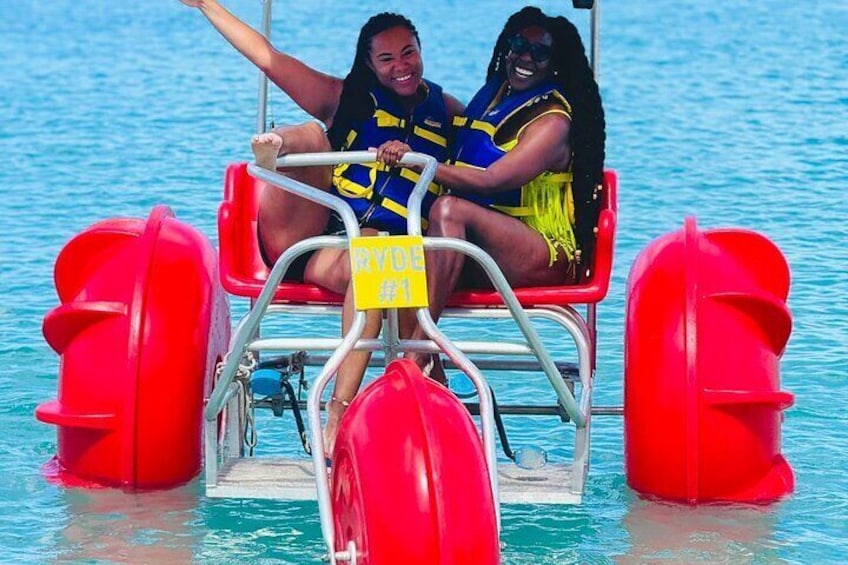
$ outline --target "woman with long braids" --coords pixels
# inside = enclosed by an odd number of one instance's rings
[[[237,49],[304,110],[324,124],[328,132],[317,123],[289,127],[254,136],[252,143],[258,165],[274,170],[279,154],[337,150],[366,150],[394,139],[403,139],[412,151],[429,154],[441,161],[447,160],[447,142],[451,118],[463,110],[463,105],[424,78],[418,33],[410,20],[397,14],[382,13],[370,18],[360,31],[353,66],[344,80],[320,72],[273,47],[266,38],[231,14],[217,0],[180,0],[185,4],[199,9],[211,24]],[[412,170],[401,176],[377,164],[373,165],[344,165],[333,168],[313,167],[294,169],[286,174],[313,186],[324,187],[347,200],[359,219],[363,236],[379,232],[406,233],[406,202],[418,176]],[[285,250],[298,241],[342,226],[327,227],[329,209],[273,187],[265,187],[260,196],[257,232],[263,257],[270,266]],[[345,295],[342,329],[346,333],[354,316],[347,250],[322,249],[309,256],[300,267],[303,279]],[[366,352],[352,352],[340,367],[329,404],[325,435],[327,452],[331,454],[340,417],[360,386],[370,355]],[[369,311],[364,337],[377,337],[382,323],[380,311]],[[440,190],[432,184],[421,213],[426,214]]]
[[[512,287],[559,285],[578,282],[590,274],[603,177],[605,122],[599,93],[578,32],[565,17],[549,17],[536,7],[527,7],[512,15],[498,38],[489,64],[486,83],[470,102],[463,116],[454,119],[455,131],[450,164],[439,164],[435,181],[449,188],[450,194],[439,197],[431,209],[427,234],[465,239],[479,245],[495,259]],[[432,316],[437,320],[456,286],[480,287],[488,285],[488,279],[476,268],[465,268],[464,255],[446,250],[426,253],[429,299]],[[381,161],[394,166],[410,146],[402,141],[391,141],[378,148]],[[430,358],[413,355],[423,367],[430,363]],[[419,327],[413,337],[421,338]]]

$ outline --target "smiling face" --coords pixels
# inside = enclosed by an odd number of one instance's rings
[[[510,49],[507,53],[506,60],[507,79],[513,91],[522,91],[536,86],[548,79],[551,72],[550,65],[551,60],[550,55],[553,44],[553,39],[550,33],[538,26],[533,26],[522,29],[515,37],[510,39]]]
[[[423,64],[418,42],[410,30],[402,26],[398,26],[386,30],[375,35],[372,39],[368,63],[381,85],[402,97],[413,97],[417,95],[423,72]]]

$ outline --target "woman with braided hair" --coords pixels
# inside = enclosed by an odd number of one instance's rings
[[[361,29],[351,70],[344,79],[328,75],[273,47],[265,37],[233,15],[218,0],[179,0],[184,4],[198,9],[221,35],[263,72],[300,107],[320,122],[282,128],[253,137],[253,148],[259,165],[274,169],[276,156],[310,151],[355,150],[376,147],[389,139],[408,138],[416,150],[444,159],[450,118],[465,107],[437,85],[424,79],[419,36],[411,21],[398,14],[384,12],[371,17]],[[329,211],[324,207],[283,191],[272,188],[262,191],[258,219],[260,244],[267,263],[271,264],[293,243],[324,232]],[[414,186],[408,179],[391,179],[387,171],[377,171],[376,188],[367,185],[369,169],[363,166],[352,166],[332,171],[322,166],[292,170],[289,174],[313,186],[326,187],[345,197],[359,217],[372,206],[370,188],[387,189],[405,205],[404,191]],[[402,215],[378,206],[367,219],[360,217],[363,226],[395,231],[406,230]],[[407,125],[418,126],[407,135]],[[425,210],[432,202],[433,196],[425,202]],[[426,138],[415,134],[422,130]],[[381,119],[373,119],[378,112]]]
[[[462,111],[464,106],[434,83],[424,80],[419,38],[415,26],[404,16],[384,12],[371,17],[360,30],[353,66],[344,80],[320,72],[273,47],[266,38],[231,14],[216,0],[180,0],[185,4],[199,9],[211,24],[237,49],[304,110],[325,125],[315,123],[293,126],[254,136],[252,144],[258,166],[275,170],[277,157],[281,154],[338,150],[366,150],[394,139],[404,139],[408,148],[446,161],[450,119]],[[287,171],[287,175],[312,186],[325,187],[348,202],[359,220],[363,235],[375,235],[379,231],[406,233],[406,202],[418,177],[417,173],[398,175],[380,164],[298,168]],[[260,196],[257,228],[261,254],[270,267],[288,247],[306,238],[342,228],[337,218],[329,218],[329,209],[273,187],[265,187]],[[320,249],[291,269],[301,272],[304,281],[315,283],[345,296],[342,325],[345,334],[354,316],[347,250]],[[360,385],[371,354],[353,351],[339,369],[329,409],[325,433],[327,452],[331,453],[339,419]],[[380,311],[369,311],[364,336],[369,339],[378,336],[382,322]],[[421,210],[426,214],[440,190],[432,184]]]
[[[495,45],[484,86],[469,103],[464,114],[454,119],[455,130],[450,164],[439,164],[435,181],[449,188],[450,194],[439,197],[431,209],[427,234],[465,239],[478,245],[492,255],[512,287],[560,285],[577,282],[589,276],[603,177],[605,122],[599,93],[577,29],[565,17],[549,17],[536,7],[527,7],[510,16]],[[465,263],[462,253],[439,251],[426,254],[430,310],[436,320],[456,286],[475,287],[489,285],[485,274]],[[390,141],[379,148],[378,155],[383,162],[394,166],[410,147],[401,141]],[[430,363],[428,358],[417,356],[420,364]],[[418,328],[413,337],[422,337]]]

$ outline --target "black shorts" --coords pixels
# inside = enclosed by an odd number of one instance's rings
[[[327,228],[325,231],[325,235],[346,235],[344,224],[340,216],[334,212],[331,212],[328,222]],[[382,232],[386,232],[392,235],[406,235],[406,231],[398,231],[383,224],[372,220],[362,222],[360,221],[359,226],[361,229],[366,228],[371,228]]]
[[[306,266],[315,251],[310,251],[298,257],[292,264],[286,274],[283,280],[297,282],[302,282]],[[335,212],[331,212],[328,221],[327,225],[324,231],[324,235],[345,235],[346,231],[342,219]],[[271,269],[274,264],[268,257],[263,245],[258,223],[257,224],[257,238],[260,255],[264,263]],[[371,222],[365,222],[364,224],[360,224],[360,228],[371,228],[381,231],[388,232],[393,235],[404,235],[394,233],[389,229],[379,223]]]
[[[310,251],[299,256],[290,266],[283,280],[291,282],[303,282],[303,278],[306,266],[308,262],[314,253],[314,251]],[[269,258],[263,245],[258,223],[257,224],[257,239],[260,256],[265,264],[269,269],[274,267],[274,263]]]

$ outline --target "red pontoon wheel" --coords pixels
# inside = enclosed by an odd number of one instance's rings
[[[199,472],[201,464],[202,408],[217,362],[225,354],[229,337],[229,313],[227,299],[218,280],[217,254],[206,236],[176,220],[168,208],[158,205],[147,219],[111,219],[96,224],[73,238],[60,253],[55,266],[55,282],[61,305],[47,313],[42,327],[46,340],[61,357],[58,399],[41,404],[35,412],[38,419],[58,427],[58,479],[70,484],[94,483],[129,488],[164,488],[187,482]]]
[[[466,409],[447,389],[422,375],[419,368],[409,360],[395,360],[388,366],[386,374],[372,383],[357,396],[344,415],[335,446],[332,473],[332,494],[337,550],[346,550],[350,540],[354,540],[358,553],[357,563],[375,565],[394,562],[409,565],[497,565],[499,561],[499,544],[494,502],[480,435]]]
[[[789,270],[781,251],[765,237],[753,232],[735,229],[699,231],[691,218],[686,221],[684,229],[653,241],[636,259],[629,275],[625,341],[625,454],[628,482],[632,488],[647,495],[692,503],[715,501],[769,502],[793,491],[793,472],[780,452],[781,411],[793,403],[793,395],[780,391],[779,361],[791,332],[791,316],[786,304],[789,287]]]

